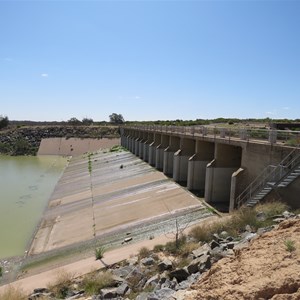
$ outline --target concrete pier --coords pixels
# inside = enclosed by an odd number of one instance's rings
[[[185,183],[187,182],[188,170],[188,166],[189,158],[194,154],[195,148],[195,140],[191,139],[181,138],[180,141],[180,148],[174,155],[174,156],[173,179],[177,182]]]
[[[149,152],[150,144],[152,144],[154,139],[154,134],[152,133],[148,133],[148,135],[147,139],[144,144],[143,153],[143,159],[145,162],[149,162]]]
[[[164,150],[163,172],[164,174],[169,176],[173,176],[173,172],[174,156],[175,152],[179,149],[180,149],[180,137],[170,136],[169,142],[169,146]]]
[[[204,196],[205,185],[206,169],[207,165],[214,159],[214,152],[215,144],[213,143],[202,141],[196,141],[196,150],[194,155],[189,158],[188,164],[187,187],[189,190],[196,191]]]
[[[170,137],[166,135],[161,135],[161,141],[160,145],[157,146],[156,151],[156,158],[155,165],[156,169],[160,170],[161,171],[163,170],[164,158],[164,153],[165,149],[169,146],[169,143]]]
[[[161,141],[161,134],[156,133],[155,132],[153,141],[149,146],[149,161],[148,161],[151,166],[155,166],[156,162],[156,150],[159,145],[160,145]]]

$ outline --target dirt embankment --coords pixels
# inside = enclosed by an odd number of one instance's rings
[[[293,300],[300,299],[300,219],[283,221],[277,229],[264,234],[260,237],[252,241],[250,247],[242,249],[234,254],[234,258],[226,258],[221,260],[217,263],[199,280],[197,284],[193,287],[194,291],[188,293],[187,300],[196,299],[220,299],[224,300],[245,299],[252,299]]]

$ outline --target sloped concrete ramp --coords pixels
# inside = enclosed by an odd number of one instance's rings
[[[48,207],[30,249],[29,254],[36,254],[66,246],[76,243],[95,239],[106,233],[144,222],[156,222],[157,218],[165,216],[167,217],[184,210],[203,207],[200,201],[191,194],[175,183],[162,173],[156,170],[129,152],[119,152],[117,153],[100,153],[89,156],[81,156],[73,157],[56,187],[50,199]],[[91,163],[91,173],[89,169],[89,159]]]

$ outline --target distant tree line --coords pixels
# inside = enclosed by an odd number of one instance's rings
[[[5,116],[0,115],[0,129],[7,127],[9,124],[9,120],[7,116],[3,117]]]
[[[13,125],[20,126],[18,127],[25,126],[53,126],[60,125],[85,126],[89,126],[93,125],[97,126],[114,125],[119,125],[124,123],[125,122],[124,118],[122,114],[112,113],[109,117],[109,122],[105,121],[95,121],[91,118],[85,117],[81,120],[75,117],[71,117],[69,120],[65,121],[28,121],[27,120],[21,121],[11,121],[10,124]],[[4,126],[5,121],[7,120],[8,122],[8,118],[6,116],[5,118],[0,116],[0,125],[3,119],[3,127],[7,126],[8,124]],[[2,128],[1,126],[0,129]]]
[[[300,119],[290,120],[292,119],[276,119],[264,118],[260,119],[250,118],[246,119],[230,118],[218,118],[214,119],[207,119],[185,120],[178,119],[174,120],[167,120],[145,121],[127,121],[126,124],[131,125],[135,124],[144,125],[151,125],[174,126],[193,126],[200,125],[223,124],[227,124],[231,125],[236,124],[242,124],[255,123],[268,124],[271,126],[272,123],[296,123],[300,122]]]

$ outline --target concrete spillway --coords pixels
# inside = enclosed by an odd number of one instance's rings
[[[176,213],[190,209],[206,209],[197,198],[160,172],[156,170],[129,152],[108,153],[95,154],[90,156],[79,156],[72,158],[63,175],[57,185],[51,197],[40,227],[31,246],[29,254],[36,254],[81,242],[95,239],[103,234],[147,221],[156,222],[157,218],[164,217],[172,218]],[[89,163],[91,167],[89,172]]]

